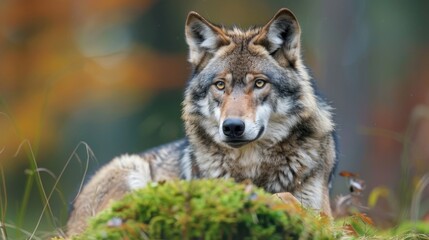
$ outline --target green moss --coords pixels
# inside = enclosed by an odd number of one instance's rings
[[[263,190],[254,188],[250,192],[248,186],[236,183],[231,180],[216,180],[181,181],[169,182],[162,184],[153,184],[143,189],[133,192],[114,204],[90,221],[90,225],[86,232],[75,239],[224,239],[334,239],[330,226],[330,221],[311,212],[303,209],[298,204],[285,204]]]

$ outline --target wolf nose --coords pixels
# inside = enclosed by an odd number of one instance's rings
[[[245,128],[245,124],[242,120],[234,118],[230,118],[232,119],[227,119],[223,122],[222,129],[224,134],[229,137],[241,137],[244,133]]]

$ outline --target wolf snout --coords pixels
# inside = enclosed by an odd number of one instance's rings
[[[245,129],[245,122],[237,118],[230,118],[228,119],[227,119],[223,122],[222,127],[223,132],[227,137],[234,138],[242,137],[244,133]]]

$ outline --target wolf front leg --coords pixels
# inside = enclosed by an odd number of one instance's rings
[[[304,183],[301,186],[297,191],[293,193],[295,197],[303,206],[312,208],[316,210],[320,211],[330,217],[332,216],[329,197],[329,191],[327,181],[324,177],[317,176],[313,176]]]

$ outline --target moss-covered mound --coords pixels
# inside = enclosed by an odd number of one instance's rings
[[[222,239],[331,239],[335,238],[330,229],[331,224],[329,220],[314,213],[301,208],[298,204],[291,203],[287,204],[260,189],[253,188],[248,185],[238,184],[230,180],[216,180],[181,181],[153,184],[143,189],[130,194],[91,220],[90,225],[86,232],[74,239]]]

